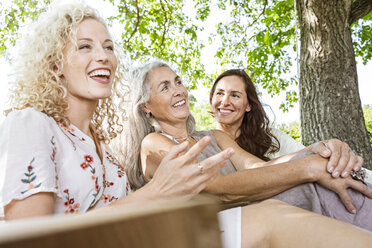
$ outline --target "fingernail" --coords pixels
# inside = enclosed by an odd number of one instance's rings
[[[333,168],[332,166],[328,168],[328,172],[331,173],[333,172],[334,168],[334,166]]]
[[[332,174],[333,177],[338,177],[339,176],[339,172],[338,171],[334,171]]]
[[[356,210],[354,209],[350,212],[352,212],[352,214],[356,214]]]
[[[330,151],[329,153],[329,150],[325,150],[323,151],[323,155],[325,155],[325,156],[329,155]]]
[[[355,171],[358,171],[359,168],[356,166],[352,169]]]
[[[231,147],[228,151],[229,156],[230,155],[234,154],[234,149],[232,148]]]
[[[346,171],[342,173],[342,177],[347,177],[348,175],[348,171],[347,173]]]

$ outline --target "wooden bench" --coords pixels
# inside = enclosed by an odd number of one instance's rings
[[[140,206],[129,206],[124,209],[115,209],[111,211],[69,216],[61,215],[9,222],[0,224],[0,247],[41,248],[39,247],[71,248],[75,247],[82,248],[94,248],[98,247],[111,248],[125,247],[136,248],[152,247],[171,248],[190,248],[221,247],[221,241],[217,218],[219,207],[213,199],[201,196],[188,201],[157,202]]]

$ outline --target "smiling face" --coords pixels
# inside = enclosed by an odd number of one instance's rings
[[[150,88],[150,97],[148,102],[144,105],[143,110],[147,113],[151,113],[160,123],[163,122],[170,124],[180,122],[186,122],[187,119],[190,113],[189,108],[188,93],[180,78],[173,70],[168,67],[158,67],[153,69],[148,73],[147,82]]]
[[[68,101],[78,101],[79,103],[90,102],[96,103],[100,99],[110,97],[111,93],[112,84],[117,66],[117,59],[113,49],[113,43],[104,25],[98,21],[93,19],[85,19],[78,25],[76,37],[77,37],[77,52],[71,41],[68,41],[63,51],[64,58],[62,71],[60,75],[68,91]]]
[[[233,126],[239,128],[243,120],[245,113],[251,110],[245,89],[245,85],[242,79],[238,76],[233,75],[231,76],[226,76],[220,79],[217,84],[215,88],[211,102],[211,106],[212,112],[217,121],[222,124]]]

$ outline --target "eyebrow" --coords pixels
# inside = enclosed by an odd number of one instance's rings
[[[230,92],[230,93],[234,93],[234,94],[238,93],[239,94],[243,94],[243,93],[239,91],[233,91],[235,90],[231,91]],[[217,87],[216,92],[221,91],[225,92],[225,90],[220,88],[218,88]]]
[[[165,80],[161,82],[158,87],[159,89],[162,85],[166,84],[169,84],[171,82],[169,80]],[[174,80],[176,81],[182,79],[177,75]]]
[[[231,91],[231,93],[235,93],[236,95],[236,93],[240,94],[244,94],[242,92],[238,91]]]
[[[80,41],[84,40],[92,42],[93,40],[90,38],[81,38],[77,40]],[[103,41],[105,42],[103,43],[108,42],[114,42],[110,39],[107,39]]]

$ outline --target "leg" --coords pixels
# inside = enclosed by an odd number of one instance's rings
[[[316,183],[307,183],[298,185],[283,192],[273,197],[273,198],[287,203],[294,206],[298,207],[320,214],[340,220],[357,226],[372,232],[372,215],[370,214],[372,210],[372,199],[352,189],[348,189],[347,191],[352,200],[353,203],[356,208],[356,214],[351,214],[345,207],[339,197],[336,193]]]
[[[301,209],[276,200],[268,200],[261,203],[247,206],[242,208],[242,247],[273,247],[277,248],[286,247],[352,247],[354,248],[361,247],[369,247],[372,243],[372,234],[369,232],[349,224]]]

